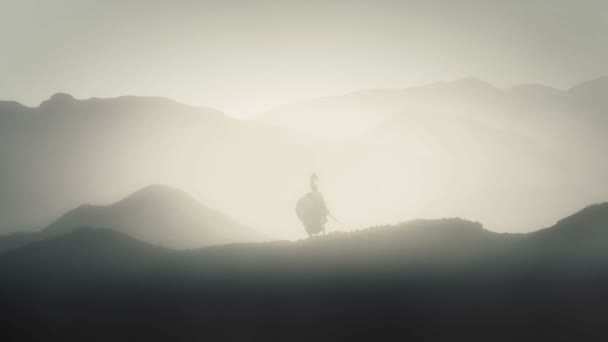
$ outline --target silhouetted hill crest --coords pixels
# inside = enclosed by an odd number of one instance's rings
[[[566,232],[586,235],[588,233],[597,233],[605,230],[608,236],[608,202],[588,206],[580,211],[559,220],[554,226],[529,233],[529,235],[558,234],[562,234]],[[594,232],[586,232],[590,228],[594,228]],[[595,236],[589,236],[589,238],[595,238]]]
[[[189,194],[181,190],[164,185],[158,184],[152,184],[136,191],[116,203],[116,205],[130,205],[143,202],[164,204],[181,203],[187,203],[190,205],[196,205],[203,206],[196,199]]]
[[[39,107],[41,109],[56,109],[54,108],[60,109],[61,107],[70,106],[78,101],[72,95],[65,93],[54,93],[49,99],[42,102]]]
[[[556,224],[552,229],[577,229],[582,230],[591,227],[599,228],[604,227],[607,234],[608,234],[608,202],[597,204],[589,206],[574,214],[560,220]]]

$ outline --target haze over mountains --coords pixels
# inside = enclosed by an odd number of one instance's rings
[[[334,141],[333,147],[320,152],[320,169],[331,175],[337,168],[343,172],[326,182],[326,191],[334,196],[334,212],[349,214],[354,222],[377,223],[424,217],[462,216],[476,219],[499,231],[529,231],[538,226],[548,225],[565,213],[594,202],[604,201],[608,193],[608,187],[604,176],[608,170],[608,161],[602,148],[608,142],[604,132],[608,126],[608,105],[601,99],[608,94],[608,78],[601,78],[574,86],[568,90],[560,90],[537,84],[526,84],[502,90],[474,77],[457,81],[401,90],[380,89],[364,91],[285,105],[263,115],[261,119],[292,132],[302,140],[306,138]],[[369,220],[371,211],[380,219]],[[514,218],[511,210],[521,214]]]
[[[608,198],[608,185],[604,180],[608,164],[601,147],[606,145],[608,102],[601,100],[608,95],[608,79],[602,78],[562,91],[539,85],[525,85],[502,90],[474,78],[402,90],[373,90],[285,105],[262,116],[257,122],[229,119],[216,110],[190,107],[166,99],[141,97],[77,100],[66,94],[56,94],[37,108],[28,108],[13,102],[0,102],[0,152],[1,172],[0,227],[5,231],[40,229],[70,210],[84,203],[112,203],[149,184],[166,184],[186,190],[208,205],[270,236],[292,238],[301,236],[301,229],[292,211],[296,199],[308,190],[307,175],[316,170],[331,209],[344,225],[331,228],[348,229],[423,217],[432,218],[460,216],[482,221],[493,230],[517,232],[547,226],[566,213]]]
[[[278,160],[285,161],[287,165],[297,168],[299,161],[289,157],[297,148],[286,150],[284,144],[278,143],[279,132],[265,125],[226,118],[216,110],[190,107],[162,98],[124,97],[112,99],[77,100],[66,94],[56,94],[36,108],[27,108],[11,102],[0,102],[0,159],[3,166],[0,176],[0,183],[3,190],[0,205],[1,226],[6,232],[23,225],[31,230],[42,228],[66,212],[84,203],[112,203],[150,184],[166,184],[186,190],[211,207],[224,209],[241,222],[255,222],[268,213],[267,202],[259,200],[269,183],[274,190],[283,186],[284,177],[274,177],[284,171],[267,167],[268,163]]]
[[[559,121],[568,119],[567,114],[574,110],[584,110],[584,115],[599,118],[606,105],[604,100],[596,101],[608,89],[608,78],[604,77],[576,85],[568,90],[560,90],[540,84],[523,84],[506,89],[496,87],[476,78],[468,78],[451,82],[442,82],[420,87],[401,89],[374,89],[287,104],[263,114],[260,118],[304,135],[317,136],[333,140],[346,137],[354,137],[367,131],[392,116],[399,113],[403,115],[420,113],[456,117],[473,118],[485,123],[492,123],[499,126],[507,123],[513,128],[534,130],[538,127],[526,127],[523,123],[539,122],[537,118],[548,118]],[[336,126],[342,126],[338,135]]]

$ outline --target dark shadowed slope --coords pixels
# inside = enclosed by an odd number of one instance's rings
[[[4,324],[3,332],[41,339],[86,339],[94,330],[99,340],[135,339],[156,340],[181,339],[185,340],[312,341],[360,340],[491,341],[539,341],[606,340],[605,317],[608,282],[607,261],[601,258],[591,267],[583,267],[578,256],[606,250],[608,203],[587,208],[550,228],[530,234],[509,235],[488,232],[480,224],[459,219],[417,220],[394,226],[376,227],[350,233],[337,233],[299,241],[215,246],[198,250],[178,252],[156,247],[111,230],[83,228],[0,255],[0,318]]]
[[[176,252],[146,243],[121,233],[108,229],[79,228],[67,234],[31,243],[26,246],[4,253],[0,259],[0,268],[4,270],[0,279],[7,289],[21,289],[17,292],[30,291],[32,300],[51,301],[59,299],[63,296],[72,296],[82,292],[92,300],[96,300],[96,292],[110,291],[115,287],[134,286],[159,286],[157,277],[153,282],[151,277],[158,275],[166,275],[170,265]]]
[[[104,267],[121,268],[115,262],[128,262],[131,253],[138,263],[139,255],[155,256],[154,260],[159,261],[162,256],[170,256],[180,263],[182,271],[197,273],[201,271],[224,272],[266,272],[279,269],[295,276],[302,270],[337,268],[342,270],[359,271],[384,264],[390,268],[394,266],[413,267],[440,265],[455,266],[464,266],[476,263],[519,240],[521,235],[500,234],[484,230],[480,224],[460,219],[416,220],[393,226],[381,226],[348,233],[339,232],[294,242],[282,241],[259,243],[245,243],[216,246],[181,252],[173,251],[149,244],[128,236],[128,230],[120,232],[108,229],[94,229],[78,223],[78,219],[91,222],[96,218],[99,225],[88,225],[92,227],[103,227],[102,222],[109,223],[109,219],[105,220],[102,210],[99,215],[93,215],[94,211],[88,212],[89,217],[77,211],[56,223],[65,222],[65,225],[52,225],[43,232],[45,239],[5,253],[0,259],[5,267],[18,262],[21,268],[31,273],[63,268],[69,265],[87,265],[90,259],[94,262],[104,261]],[[131,197],[122,202],[131,202]],[[152,191],[158,189],[148,189],[142,191]]]
[[[605,319],[608,278],[605,258],[592,267],[576,262],[579,254],[606,248],[608,203],[587,208],[548,229],[530,234],[513,235],[493,233],[483,229],[480,224],[459,219],[417,220],[394,226],[376,227],[350,233],[338,233],[299,241],[215,246],[193,251],[178,252],[156,247],[111,230],[83,228],[0,255],[0,298],[3,304],[0,317],[4,324],[3,332],[46,339],[87,338],[93,330],[99,340],[133,339],[236,340],[264,341],[286,339],[295,341],[388,340],[463,341],[467,340],[506,341],[606,340]],[[562,267],[557,268],[546,256],[547,251],[559,258]]]
[[[18,249],[5,253],[2,257],[2,265],[22,274],[33,274],[41,272],[47,275],[59,273],[65,276],[67,272],[76,272],[71,275],[77,277],[84,276],[83,272],[89,272],[89,276],[104,271],[109,271],[121,269],[128,269],[139,272],[144,265],[159,261],[163,257],[168,257],[176,252],[146,243],[129,236],[110,229],[82,227],[64,235],[33,243]]]
[[[370,272],[392,270],[399,268],[410,269],[429,268],[458,268],[481,264],[490,259],[503,255],[505,250],[518,242],[524,235],[495,233],[485,229],[478,223],[456,218],[435,220],[416,220],[396,225],[379,226],[352,232],[337,232],[293,242],[280,242],[212,247],[188,252],[196,258],[191,258],[190,262],[215,262],[221,265],[220,269],[234,269],[245,273],[259,268],[263,270],[273,269],[292,274],[296,274],[304,269],[314,272]]]
[[[38,232],[32,232],[28,233],[14,233],[2,236],[0,236],[0,253],[18,248],[37,241],[43,240],[44,236]]]
[[[526,238],[518,248],[520,257],[535,261],[547,267],[568,267],[573,265],[582,269],[604,266],[608,263],[608,203],[603,203],[590,206],[577,213],[563,219],[552,227],[527,234]]]

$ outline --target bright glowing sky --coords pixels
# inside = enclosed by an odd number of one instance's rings
[[[184,1],[2,0],[0,4],[0,99],[16,100],[33,107],[56,92],[68,92],[79,98],[117,96],[126,94],[166,96],[185,103],[215,107],[233,115],[248,116],[282,103],[306,98],[376,87],[404,87],[473,76],[500,86],[508,86],[523,82],[538,82],[564,88],[581,81],[608,74],[608,45],[604,42],[608,28],[608,1],[550,1],[471,1]]]

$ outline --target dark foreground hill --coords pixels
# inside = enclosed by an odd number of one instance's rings
[[[429,340],[542,341],[603,340],[608,333],[604,330],[604,318],[608,310],[608,263],[605,250],[608,245],[608,203],[590,207],[559,222],[553,227],[530,234],[498,234],[485,230],[480,224],[458,219],[418,220],[395,226],[376,227],[352,233],[340,233],[294,242],[276,242],[226,245],[181,252],[160,248],[107,229],[82,229],[0,255],[0,292],[3,305],[0,318],[4,325],[3,333],[26,339],[56,340],[63,338],[86,340],[182,340],[275,341]]]

